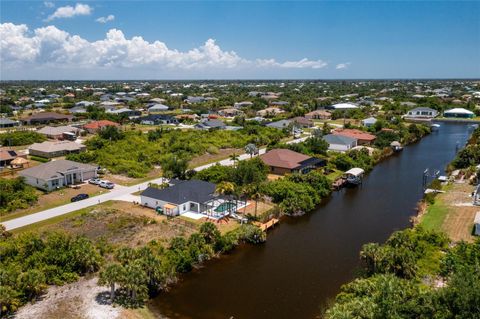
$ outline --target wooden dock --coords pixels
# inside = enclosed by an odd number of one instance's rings
[[[346,180],[344,178],[340,178],[336,180],[332,183],[332,187],[334,190],[338,190],[340,189],[346,184]]]
[[[257,226],[263,231],[265,231],[273,227],[277,224],[279,223],[279,219],[275,218],[272,218],[272,219],[265,223],[256,222],[253,224]]]

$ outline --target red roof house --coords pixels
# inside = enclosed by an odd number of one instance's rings
[[[360,130],[356,129],[338,129],[334,131],[331,134],[344,136],[357,139],[357,145],[368,145],[372,144],[375,140],[376,136]]]
[[[109,126],[113,126],[117,127],[121,126],[118,123],[107,120],[102,120],[98,121],[94,121],[84,125],[83,127],[87,132],[92,133],[96,133],[97,131]]]
[[[297,172],[304,173],[309,171],[317,167],[325,165],[325,161],[317,158],[312,157],[299,153],[286,149],[274,149],[260,156],[260,158],[266,165],[270,167],[270,171],[272,174],[283,175],[287,173],[292,173]]]

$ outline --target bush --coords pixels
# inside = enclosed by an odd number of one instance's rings
[[[11,132],[0,134],[0,144],[3,146],[16,146],[27,145],[42,142],[46,140],[46,136],[33,131],[15,131]]]
[[[24,182],[23,178],[19,177],[14,179],[6,179],[0,178],[0,215],[9,212],[19,209],[27,208],[34,204],[38,199],[38,197],[34,188]]]
[[[43,163],[49,162],[51,159],[38,156],[32,155],[31,154],[30,159],[36,161]]]

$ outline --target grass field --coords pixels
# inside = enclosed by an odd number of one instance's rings
[[[470,241],[474,240],[474,236],[472,236],[473,222],[475,214],[480,208],[472,205],[472,200],[470,195],[473,189],[473,186],[465,183],[461,184],[454,183],[447,186],[445,193],[438,194],[433,205],[429,205],[426,212],[421,219],[421,225],[428,229],[435,230],[439,230],[444,232],[454,241],[459,241],[461,240]]]

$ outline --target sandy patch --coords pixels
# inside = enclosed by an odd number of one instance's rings
[[[118,307],[114,307],[109,304],[102,304],[97,301],[98,294],[108,295],[108,288],[97,286],[97,277],[89,279],[83,278],[74,283],[62,286],[54,286],[50,287],[46,295],[44,295],[42,300],[24,306],[16,313],[15,318],[20,319],[42,318],[59,319],[111,319],[120,318],[122,308]]]

